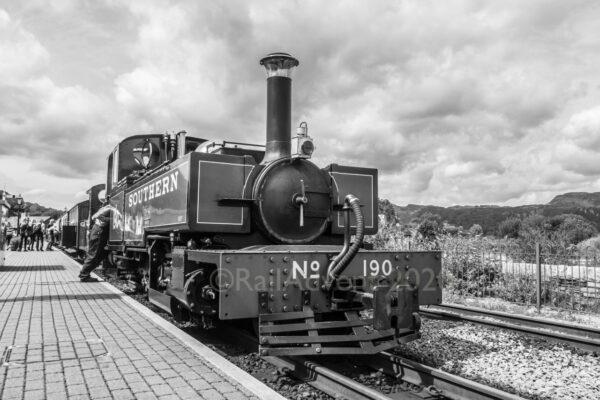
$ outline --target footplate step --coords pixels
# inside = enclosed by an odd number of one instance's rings
[[[348,311],[335,313],[335,320],[330,320],[333,313],[321,314],[315,314],[310,307],[305,306],[302,311],[285,313],[259,314],[259,353],[264,356],[304,355],[367,354],[373,354],[390,349],[419,337],[419,333],[409,329],[403,329],[398,332],[394,329],[373,330],[373,318],[361,319],[357,311]],[[328,320],[320,320],[326,317]]]

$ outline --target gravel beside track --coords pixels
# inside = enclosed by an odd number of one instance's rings
[[[422,315],[426,317],[439,319],[465,321],[497,327],[542,337],[546,339],[561,342],[584,350],[600,352],[600,329],[546,319],[528,317],[480,309],[470,309],[462,306],[446,305],[438,305],[421,309]]]
[[[567,345],[560,344],[506,330],[486,327],[470,323],[434,320],[423,320],[422,339],[410,343],[399,348],[397,353],[402,356],[487,385],[532,399],[600,399],[600,356],[596,353],[588,353]]]

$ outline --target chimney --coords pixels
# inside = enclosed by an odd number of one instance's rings
[[[182,158],[186,153],[186,137],[187,133],[184,129],[177,134],[177,154],[177,158]]]
[[[260,64],[266,68],[267,76],[267,105],[266,150],[262,164],[286,157],[291,157],[291,72],[293,68],[299,65],[299,61],[286,53],[272,53],[260,60]]]

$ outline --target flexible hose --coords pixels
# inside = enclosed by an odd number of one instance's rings
[[[335,281],[354,257],[362,244],[364,236],[364,220],[360,206],[359,199],[350,194],[345,197],[345,203],[351,207],[355,216],[357,225],[355,239],[349,249],[344,252],[345,249],[340,253],[341,257],[339,260],[336,258],[333,262],[334,266],[330,270],[327,278],[326,289],[330,289],[334,281]]]

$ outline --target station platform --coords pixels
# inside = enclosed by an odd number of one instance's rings
[[[230,399],[285,399],[281,395],[131,298],[105,282],[80,283],[77,276],[81,266],[60,251],[44,252],[7,252],[4,266],[0,266],[0,399]]]

